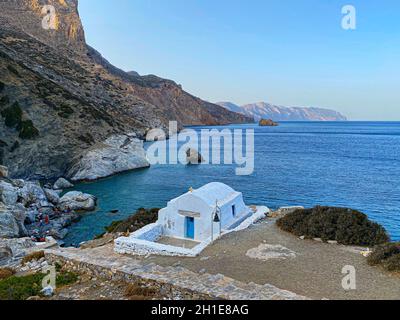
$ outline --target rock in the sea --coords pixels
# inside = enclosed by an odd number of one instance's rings
[[[140,168],[149,167],[150,164],[146,158],[146,154],[143,145],[143,141],[136,138],[134,134],[130,135],[114,135],[110,137],[102,143],[93,146],[80,157],[76,160],[74,164],[68,172],[68,177],[73,181],[80,181],[84,180],[89,181],[110,176],[117,173]]]
[[[0,178],[3,177],[3,178],[7,178],[8,176],[8,168],[4,166],[1,166],[0,164]]]
[[[91,211],[95,210],[96,206],[96,197],[88,194],[83,194],[85,193],[75,191],[71,191],[64,195],[60,200],[60,205],[59,205],[62,210],[66,210],[87,211]]]
[[[192,165],[200,164],[204,162],[204,159],[198,151],[194,149],[188,149],[186,152],[187,160],[188,164],[194,164]]]
[[[10,183],[3,180],[0,180],[0,202],[4,203],[6,205],[15,205],[18,199],[18,188],[15,187]]]
[[[65,189],[72,188],[74,185],[67,180],[63,178],[59,178],[54,184],[53,187],[54,190],[61,190]]]
[[[259,123],[260,126],[278,126],[279,124],[270,119],[261,119]]]
[[[54,190],[46,189],[44,189],[44,192],[49,202],[53,204],[53,205],[57,205],[60,201],[60,197],[58,193]]]
[[[66,228],[62,228],[64,229],[53,229],[49,230],[49,231],[48,235],[53,237],[57,240],[62,240],[66,237],[68,233],[68,229]]]

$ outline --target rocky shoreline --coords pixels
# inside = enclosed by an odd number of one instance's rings
[[[6,167],[0,166],[0,265],[4,265],[23,255],[25,249],[40,245],[53,244],[63,245],[63,240],[68,233],[68,227],[80,220],[80,212],[92,211],[96,208],[97,200],[94,196],[75,191],[69,191],[63,195],[63,190],[72,188],[73,184],[62,178],[58,179],[53,185],[47,184],[43,186],[38,182],[34,181],[27,181],[19,179],[12,179],[8,177],[8,171]]]

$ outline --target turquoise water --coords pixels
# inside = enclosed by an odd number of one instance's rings
[[[115,220],[123,219],[141,207],[164,207],[169,200],[184,193],[191,187],[196,188],[213,181],[223,182],[242,192],[248,204],[263,204],[273,208],[290,205],[301,205],[307,207],[322,205],[351,207],[365,212],[372,219],[384,225],[394,240],[400,240],[400,122],[287,122],[278,127],[259,127],[255,125],[228,126],[218,128],[255,128],[255,172],[250,176],[235,176],[235,166],[225,165],[188,166],[178,165],[154,166],[148,169],[130,172],[92,183],[77,185],[76,189],[96,195],[99,199],[99,206],[96,212],[85,214],[80,222],[72,227],[66,239],[67,245],[76,245],[103,232],[103,228]],[[110,210],[119,210],[119,214],[111,214]],[[194,128],[198,130],[208,127]]]

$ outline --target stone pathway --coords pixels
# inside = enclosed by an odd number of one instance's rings
[[[291,292],[279,289],[269,284],[263,285],[252,283],[247,284],[233,279],[220,274],[214,275],[196,273],[180,266],[169,266],[163,267],[153,263],[148,263],[144,260],[140,260],[130,256],[124,256],[116,254],[112,251],[112,246],[107,246],[89,250],[69,249],[46,250],[46,256],[60,258],[64,260],[72,262],[76,265],[103,269],[110,274],[123,273],[125,275],[172,285],[174,287],[193,291],[200,294],[207,295],[213,298],[232,300],[303,300],[307,298]]]

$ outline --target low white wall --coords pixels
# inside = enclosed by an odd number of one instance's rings
[[[132,234],[128,237],[120,237],[114,241],[114,249],[117,253],[124,254],[140,255],[143,256],[155,254],[155,255],[170,256],[183,256],[194,257],[200,254],[207,246],[211,244],[211,239],[202,242],[194,248],[190,249],[161,244],[156,242],[163,234],[163,228],[157,224],[150,224]],[[270,210],[266,207],[257,207],[257,211],[245,220],[238,226],[234,229],[223,232],[221,236],[233,232],[237,232],[246,229],[258,221],[266,217]]]

